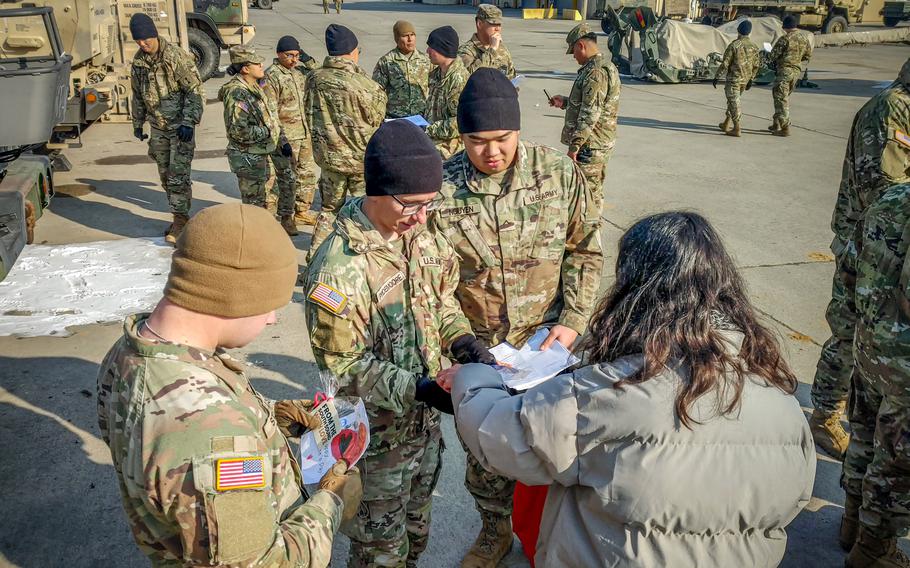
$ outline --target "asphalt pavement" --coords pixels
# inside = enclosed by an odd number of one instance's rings
[[[829,227],[848,133],[855,110],[893,78],[909,54],[906,45],[817,49],[809,67],[818,89],[798,90],[791,98],[792,137],[774,138],[765,129],[773,112],[770,87],[755,87],[743,96],[743,138],[724,137],[716,127],[724,115],[724,93],[708,84],[660,85],[623,78],[617,146],[606,179],[603,237],[607,253],[604,286],[610,283],[618,236],[640,216],[677,208],[701,212],[719,229],[747,282],[755,305],[779,337],[801,382],[798,397],[808,412],[809,392],[820,347],[829,334],[824,318],[833,270]],[[148,561],[136,550],[122,510],[110,457],[97,428],[94,394],[97,364],[122,331],[119,321],[75,328],[69,337],[0,338],[0,438],[5,455],[0,462],[0,499],[5,513],[0,528],[0,565],[30,567],[146,566]],[[82,148],[67,152],[74,169],[56,175],[58,194],[36,231],[36,243],[61,244],[161,235],[169,221],[167,204],[145,145],[133,139],[129,124],[103,124],[86,130]],[[323,33],[327,23],[340,22],[354,30],[364,49],[361,65],[370,72],[377,59],[393,47],[392,24],[400,18],[414,22],[421,50],[431,28],[452,24],[464,41],[473,32],[473,10],[466,6],[434,6],[401,2],[348,2],[341,15],[323,15],[321,3],[282,0],[270,11],[252,11],[257,33],[253,45],[270,56],[280,35],[296,35],[304,49],[320,61],[324,55]],[[565,52],[564,38],[574,21],[519,20],[517,11],[507,9],[503,33],[519,73],[526,75],[520,93],[524,139],[559,147],[562,113],[547,106],[543,92],[568,95],[577,66]],[[317,376],[302,315],[300,288],[291,304],[279,312],[280,321],[244,350],[254,385],[271,398],[312,396]],[[464,456],[449,419],[445,423],[444,470],[434,496],[434,516],[429,547],[420,564],[427,567],[456,566],[476,535],[481,522],[463,485]],[[844,557],[835,540],[844,497],[838,483],[841,465],[820,455],[814,499],[791,526],[784,566],[840,566]],[[217,90],[226,78],[206,82],[207,101],[193,165],[194,212],[209,205],[239,199],[237,184],[224,156],[225,136]],[[342,536],[337,541],[335,566],[343,566],[347,544]],[[526,566],[517,543],[505,566]],[[303,259],[309,234],[294,238]]]

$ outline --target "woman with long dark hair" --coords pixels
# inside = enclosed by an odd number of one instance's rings
[[[782,356],[776,338],[758,321],[741,279],[716,232],[702,216],[686,212],[670,212],[645,217],[629,229],[620,240],[615,282],[597,309],[582,344],[586,367],[553,379],[519,396],[508,396],[495,369],[473,364],[457,370],[452,387],[458,429],[471,452],[489,469],[531,485],[550,485],[535,557],[537,568],[592,566],[659,566],[686,567],[777,566],[787,545],[785,528],[810,499],[815,471],[815,452],[808,424],[794,395],[798,381]]]

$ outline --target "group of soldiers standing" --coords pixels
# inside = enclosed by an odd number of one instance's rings
[[[520,346],[541,326],[549,329],[545,347],[557,341],[569,348],[584,331],[599,290],[603,258],[600,232],[603,180],[615,141],[620,85],[617,69],[598,49],[595,34],[583,23],[567,36],[568,51],[582,67],[569,95],[555,95],[549,104],[565,110],[565,154],[519,139],[521,120],[514,66],[501,34],[502,10],[483,3],[475,14],[476,33],[464,44],[450,25],[435,29],[427,37],[427,56],[417,51],[415,27],[404,20],[393,25],[396,47],[381,57],[370,78],[359,66],[358,39],[347,27],[333,24],[326,29],[327,58],[318,67],[291,36],[280,38],[273,66],[263,70],[263,59],[246,46],[230,49],[232,79],[221,87],[230,168],[237,176],[243,205],[207,207],[187,224],[193,133],[201,115],[201,87],[186,55],[174,53],[140,15],[130,25],[157,84],[133,86],[144,111],[133,115],[137,136],[154,109],[193,103],[200,111],[186,119],[191,130],[162,128],[159,138],[184,145],[179,165],[174,154],[153,154],[162,172],[179,168],[187,174],[184,186],[161,180],[169,197],[177,191],[185,204],[166,235],[177,248],[164,299],[154,311],[127,319],[124,338],[110,353],[99,376],[99,420],[111,450],[138,543],[154,560],[266,565],[283,549],[320,566],[330,556],[332,534],[338,527],[351,538],[351,566],[415,566],[428,541],[431,497],[442,464],[440,411],[452,413],[451,396],[436,383],[445,372],[443,361],[495,363],[488,348],[505,340]],[[240,367],[218,349],[242,345],[256,334],[236,334],[236,326],[259,331],[286,295],[284,243],[258,259],[236,252],[276,233],[266,220],[272,172],[278,189],[277,215],[287,235],[296,234],[296,222],[316,222],[303,282],[308,330],[317,366],[338,378],[338,396],[362,397],[370,418],[370,443],[359,469],[342,465],[328,474],[309,501],[289,487],[294,460],[273,437],[298,435],[312,424],[313,401],[265,401],[253,393]],[[489,473],[469,454],[465,482],[481,513],[483,528],[461,564],[468,567],[494,566],[510,550],[513,480]],[[218,484],[227,460],[239,461],[263,482],[264,500]],[[141,451],[150,469],[163,472],[167,481],[153,493],[141,479],[125,472],[137,455]],[[260,281],[249,287],[224,269],[225,254]],[[168,452],[160,445],[177,431],[189,437],[180,444],[189,457]],[[314,164],[319,166],[320,213],[312,215]],[[183,324],[190,319],[211,332],[201,337]],[[139,398],[125,392],[139,381],[149,392]],[[177,67],[189,76],[182,84],[171,80]],[[138,447],[129,440],[140,429],[147,437]],[[428,122],[423,130],[406,119],[418,115]],[[269,526],[263,526],[264,508],[274,508]],[[171,510],[159,511],[156,503],[175,503]],[[223,417],[200,427],[221,409]],[[178,403],[179,411],[153,399]],[[219,285],[200,284],[214,275]],[[220,235],[201,244],[202,234]]]
[[[797,19],[790,14],[782,20],[784,35],[777,39],[770,52],[769,61],[775,72],[772,93],[774,112],[772,124],[767,128],[773,135],[785,137],[790,135],[789,96],[796,87],[802,73],[802,64],[809,61],[812,50],[807,36],[797,30]],[[728,45],[723,55],[722,63],[715,75],[713,82],[715,89],[720,78],[725,78],[725,94],[727,101],[726,119],[718,126],[725,134],[735,137],[741,136],[741,110],[740,99],[742,92],[750,89],[760,69],[759,48],[749,39],[753,24],[746,18],[738,26],[738,38]]]

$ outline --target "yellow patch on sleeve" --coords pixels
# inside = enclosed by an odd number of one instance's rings
[[[905,147],[910,149],[910,136],[906,133],[899,130],[895,129],[894,134],[894,139]]]
[[[335,288],[327,284],[318,281],[317,284],[310,293],[308,298],[317,304],[322,306],[331,312],[337,315],[341,315],[347,305],[348,299],[345,295]]]
[[[215,483],[217,491],[223,491],[264,487],[266,483],[265,477],[264,456],[236,458],[217,459],[215,470],[216,476]]]

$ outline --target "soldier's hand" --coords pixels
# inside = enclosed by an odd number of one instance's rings
[[[491,36],[490,41],[491,48],[496,51],[500,46],[502,41],[502,37],[500,33],[496,33]]]
[[[554,95],[549,101],[550,105],[556,108],[561,109],[565,108],[566,104],[566,97],[559,95]]]
[[[470,363],[480,363],[490,365],[496,364],[495,358],[490,352],[486,344],[472,335],[466,334],[456,339],[451,346],[451,351],[453,355],[458,362],[463,364]]]
[[[716,77],[715,77],[712,82],[712,85],[716,90],[718,82],[718,78]]]
[[[142,127],[137,127],[139,128],[134,128],[134,137],[138,139],[139,141],[143,141],[149,137],[143,133],[143,131]]]
[[[338,460],[320,480],[319,489],[328,491],[339,497],[343,503],[342,521],[347,521],[353,518],[356,514],[363,496],[363,487],[360,473],[357,467],[351,467],[343,460]]]
[[[449,368],[441,370],[436,377],[437,384],[444,390],[450,393],[454,382],[454,378],[461,366],[460,364],[456,364]]]
[[[753,84],[753,80],[749,80],[746,85],[745,88],[745,90],[750,90]]]
[[[551,328],[547,337],[541,345],[540,350],[546,350],[552,345],[554,341],[558,341],[565,347],[571,350],[572,345],[578,337],[578,333],[574,330],[565,326],[556,324]]]
[[[286,142],[281,147],[281,153],[284,157],[288,158],[291,158],[293,154],[291,145],[290,144]]]
[[[287,437],[299,437],[307,431],[314,429],[320,426],[320,420],[311,414],[314,404],[312,400],[300,399],[296,400],[283,400],[275,402],[275,418],[282,433]]]
[[[454,414],[453,404],[450,393],[446,392],[435,380],[423,375],[416,383],[415,399],[419,402],[423,402],[429,406],[447,414]]]
[[[192,141],[194,134],[194,128],[190,126],[180,125],[177,130],[177,136],[180,141],[184,142],[188,142]]]
[[[567,152],[567,156],[572,160],[577,162],[577,159],[578,151],[571,151],[571,150]]]

